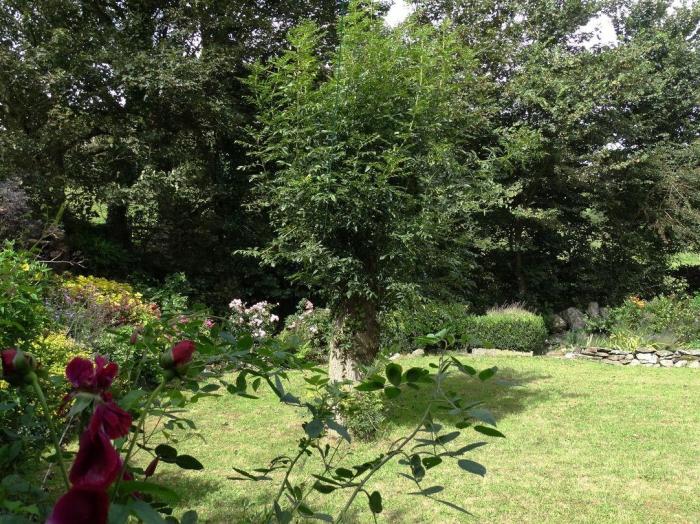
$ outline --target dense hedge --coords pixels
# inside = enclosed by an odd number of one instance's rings
[[[526,312],[505,312],[503,313],[493,313],[481,316],[466,316],[460,323],[458,335],[462,336],[465,342],[474,347],[483,347],[521,351],[532,351],[536,353],[541,352],[544,347],[547,331],[544,320],[541,316]]]

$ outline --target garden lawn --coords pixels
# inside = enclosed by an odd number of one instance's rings
[[[393,463],[377,475],[373,486],[385,496],[380,522],[612,523],[643,522],[685,523],[700,522],[700,371],[687,369],[625,368],[596,363],[541,357],[465,357],[461,359],[480,369],[496,365],[500,369],[497,378],[514,383],[509,387],[493,381],[482,383],[457,375],[450,386],[467,393],[467,397],[484,400],[498,420],[498,427],[508,438],[488,438],[466,429],[459,444],[488,439],[489,444],[469,453],[468,457],[488,468],[484,478],[463,471],[450,461],[428,471],[424,486],[445,485],[439,497],[464,507],[475,516],[469,517],[437,502],[406,494],[416,487],[396,474],[406,467]],[[227,523],[254,521],[280,483],[227,480],[236,476],[233,466],[249,470],[264,466],[277,455],[294,453],[301,432],[302,412],[282,404],[266,391],[258,401],[229,395],[201,400],[189,412],[203,439],[189,439],[177,445],[180,452],[192,454],[204,464],[205,470],[185,473],[173,466],[162,465],[156,477],[174,484],[184,497],[175,514],[187,508],[196,509],[202,522]],[[378,443],[355,443],[346,448],[349,464],[358,464],[386,448],[391,441],[409,432],[423,406],[420,393],[407,392],[390,405],[388,428]],[[337,515],[341,498],[335,495],[313,497],[310,502],[313,509]],[[365,498],[357,498],[351,520],[364,523],[372,521]],[[403,366],[426,365],[433,358],[399,360]],[[303,392],[302,380],[295,376],[290,385],[292,391]],[[448,428],[452,426],[449,420],[437,420]]]

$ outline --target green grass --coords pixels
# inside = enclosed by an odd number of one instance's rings
[[[672,256],[670,262],[669,267],[672,269],[677,269],[684,266],[693,267],[700,266],[700,253],[690,252],[681,252],[683,253],[678,253]]]
[[[414,487],[396,474],[405,467],[393,463],[377,476],[374,486],[382,491],[385,501],[381,522],[614,523],[697,523],[700,516],[700,378],[698,370],[612,367],[596,363],[540,357],[472,358],[470,363],[479,369],[497,365],[500,379],[508,379],[517,385],[508,388],[493,381],[484,384],[456,377],[451,385],[473,399],[483,399],[496,415],[499,429],[507,435],[506,439],[486,438],[490,444],[472,452],[468,458],[485,465],[488,471],[484,478],[462,472],[455,464],[445,463],[427,473],[425,486],[439,484],[446,487],[440,496],[469,510],[475,517],[468,517],[424,498],[406,495]],[[230,480],[233,465],[246,469],[265,466],[272,457],[293,452],[301,434],[302,413],[282,404],[266,393],[259,401],[227,395],[199,401],[189,412],[204,440],[190,439],[177,444],[180,452],[195,455],[206,467],[201,472],[185,472],[164,464],[156,478],[174,485],[184,497],[176,515],[186,508],[197,509],[202,522],[225,523],[253,521],[279,483],[256,483]],[[420,396],[409,393],[391,407],[387,432],[378,443],[355,443],[346,450],[351,465],[372,457],[392,440],[408,432],[423,405]],[[337,514],[341,497],[318,497],[312,500],[314,509]],[[364,499],[358,499],[352,515],[356,522],[372,522]],[[467,429],[461,443],[484,439]],[[292,389],[303,390],[298,377],[292,381]],[[403,360],[404,367],[419,360]]]

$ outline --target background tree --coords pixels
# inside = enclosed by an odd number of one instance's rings
[[[255,252],[266,264],[293,262],[298,268],[292,279],[321,292],[330,304],[335,325],[331,351],[331,375],[333,379],[359,378],[359,365],[372,362],[378,351],[378,312],[406,289],[428,283],[427,274],[440,268],[462,278],[469,251],[459,248],[472,242],[471,214],[479,208],[488,189],[480,174],[476,155],[465,145],[485,121],[478,102],[482,92],[473,59],[448,28],[411,24],[389,31],[362,3],[352,3],[342,32],[340,46],[327,63],[318,54],[322,33],[312,24],[303,25],[291,35],[291,49],[266,65],[257,65],[249,82],[257,109],[257,126],[251,130],[251,151],[254,159],[256,207],[268,213],[274,235],[271,242]],[[452,249],[443,248],[448,238]]]

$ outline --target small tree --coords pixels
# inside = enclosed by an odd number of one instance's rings
[[[343,21],[341,44],[327,63],[319,54],[322,32],[310,22],[300,26],[290,33],[290,49],[266,65],[256,64],[249,81],[253,101],[258,110],[257,124],[251,131],[250,143],[256,187],[255,207],[268,213],[274,234],[270,244],[253,252],[268,264],[293,263],[297,269],[292,278],[326,295],[334,320],[330,362],[331,379],[359,379],[358,365],[371,362],[378,353],[378,312],[407,288],[427,283],[427,274],[451,275],[456,282],[465,278],[466,246],[471,238],[470,215],[477,209],[486,186],[480,181],[477,156],[468,149],[483,119],[478,109],[481,83],[474,72],[474,61],[450,29],[410,23],[390,31],[362,2],[352,2]]]

